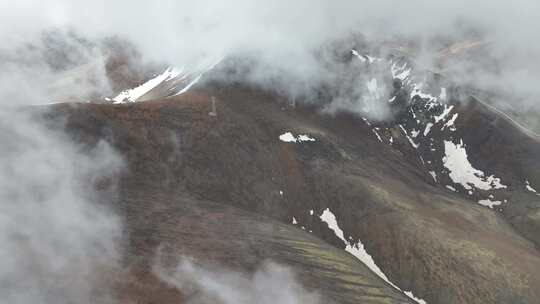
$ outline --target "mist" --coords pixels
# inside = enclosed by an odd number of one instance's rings
[[[19,304],[42,303],[48,304],[69,303],[112,303],[113,297],[108,280],[117,268],[120,254],[121,221],[104,205],[97,204],[101,195],[95,191],[95,184],[102,178],[116,174],[122,165],[120,157],[104,142],[90,149],[77,146],[60,130],[53,130],[24,113],[2,109],[0,113],[0,195],[0,287],[1,303]]]
[[[50,103],[59,92],[53,87],[69,87],[69,91],[61,92],[73,96],[84,96],[107,87],[98,64],[90,69],[89,77],[73,79],[69,85],[57,84],[62,81],[61,75],[71,68],[80,68],[81,63],[100,62],[99,50],[74,36],[64,36],[59,40],[49,34],[33,41],[27,40],[18,44],[4,44],[0,51],[0,240],[0,303],[19,304],[41,303],[46,304],[76,303],[81,304],[99,303],[103,304],[116,303],[111,281],[119,270],[122,251],[122,222],[111,208],[109,197],[115,190],[115,179],[124,167],[122,157],[106,142],[102,141],[93,146],[83,145],[66,132],[65,121],[60,120],[51,121],[44,118],[47,108],[39,105]],[[4,36],[12,27],[3,26],[0,35]],[[103,191],[96,189],[97,184],[106,185]],[[62,55],[61,50],[69,51]]]
[[[193,263],[193,259],[183,258],[177,266],[170,269],[157,262],[154,266],[154,272],[163,281],[181,290],[185,295],[187,304],[208,303],[233,304],[250,304],[254,303],[267,304],[279,303],[284,304],[300,304],[307,303],[316,304],[321,303],[320,297],[317,293],[308,291],[300,285],[292,271],[288,268],[269,261],[265,262],[251,274],[243,273],[235,271],[201,266]]]
[[[315,103],[320,90],[334,85],[349,72],[343,70],[342,57],[336,57],[336,52],[344,54],[355,48],[372,55],[386,56],[380,45],[409,50],[421,68],[439,71],[460,85],[493,91],[505,97],[499,99],[519,109],[535,108],[540,94],[537,84],[540,79],[540,72],[535,61],[540,52],[540,43],[535,39],[540,18],[540,4],[535,0],[501,1],[430,1],[416,0],[405,2],[367,0],[363,1],[343,0],[335,1],[315,0],[253,2],[248,0],[222,1],[213,0],[193,1],[178,1],[166,0],[151,6],[144,1],[76,1],[55,0],[44,3],[33,0],[23,0],[14,3],[3,2],[0,6],[1,28],[13,28],[16,23],[16,30],[2,31],[0,38],[8,43],[1,48],[13,49],[28,40],[36,39],[44,31],[52,28],[69,29],[92,41],[111,36],[119,36],[131,41],[141,53],[145,61],[186,67],[195,66],[201,61],[224,56],[239,58],[250,64],[243,80],[265,88],[276,90],[292,99]],[[377,108],[374,114],[361,109],[372,109],[372,96],[365,89],[365,83],[351,82],[351,88],[334,89],[338,95],[329,97],[336,103],[331,108],[338,109],[342,108],[383,119],[389,109]],[[475,56],[443,56],[443,50],[458,42],[479,42],[482,46]],[[365,75],[357,79],[382,79],[381,75],[360,68],[356,73]],[[23,85],[29,73],[19,75],[19,87]],[[389,93],[386,88],[380,95],[386,97]],[[355,93],[351,95],[340,94],[351,90]],[[98,81],[104,90],[106,81]]]

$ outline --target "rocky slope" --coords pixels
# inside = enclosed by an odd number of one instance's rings
[[[194,256],[204,261],[248,272],[267,258],[293,267],[304,285],[319,292],[327,301],[338,303],[405,303],[414,301],[432,303],[536,303],[540,301],[540,255],[537,249],[538,197],[532,190],[537,183],[538,142],[474,100],[467,103],[449,98],[448,102],[438,102],[427,89],[407,89],[402,106],[398,109],[396,122],[380,125],[350,114],[322,115],[317,107],[299,106],[292,108],[278,96],[238,85],[200,87],[174,98],[118,105],[96,104],[56,105],[45,115],[50,119],[67,118],[66,128],[76,140],[91,145],[102,139],[108,140],[126,159],[127,169],[119,179],[119,193],[112,203],[124,218],[127,232],[125,266],[138,274],[122,292],[140,284],[149,289],[170,290],[152,276],[151,265],[158,248],[165,248],[169,256]],[[151,303],[162,293],[148,293],[137,287],[136,302]],[[217,116],[210,115],[212,95],[217,98]],[[460,161],[452,167],[452,156]]]

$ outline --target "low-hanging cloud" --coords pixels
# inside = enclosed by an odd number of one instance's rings
[[[64,101],[81,101],[92,96],[110,93],[110,89],[105,71],[106,57],[102,49],[96,44],[72,33],[64,30],[44,30],[34,39],[4,47],[0,47],[0,92],[3,99],[0,105],[19,105],[40,104]]]
[[[110,280],[118,270],[121,254],[122,225],[118,216],[103,202],[114,188],[114,178],[123,168],[122,158],[104,141],[90,147],[78,144],[66,132],[62,121],[46,121],[42,115],[47,108],[28,105],[48,103],[53,95],[48,85],[55,81],[61,67],[52,65],[47,62],[43,46],[25,48],[18,44],[16,52],[0,51],[0,143],[0,243],[0,303],[20,304],[41,303],[47,304],[70,303],[86,304],[95,303],[107,304],[116,302]],[[81,82],[72,94],[84,94],[86,89],[96,86]],[[61,64],[78,66],[82,59],[63,57]],[[80,41],[72,40],[66,47],[71,50],[82,49]],[[104,182],[104,178],[111,178],[107,182],[107,191],[96,191],[96,185]],[[70,56],[83,55],[90,55],[86,49],[82,52],[72,52]]]
[[[72,143],[63,132],[47,128],[35,118],[19,111],[2,109],[0,113],[0,216],[0,303],[22,304],[39,303],[49,304],[68,303],[113,303],[114,298],[108,279],[118,270],[120,255],[121,222],[106,206],[97,204],[101,195],[93,189],[101,178],[114,175],[122,166],[121,160],[108,144],[103,142],[89,149]]]
[[[321,298],[317,293],[307,291],[297,280],[292,271],[288,268],[269,261],[264,263],[250,275],[230,270],[202,267],[195,264],[184,257],[176,267],[172,269],[165,267],[158,263],[154,265],[154,272],[160,279],[177,288],[184,294],[188,304],[205,303],[234,304],[250,304],[254,303],[267,304],[279,303],[284,304],[302,304],[306,303],[315,304],[321,303]]]
[[[293,98],[313,99],[313,92],[340,79],[342,71],[333,67],[340,61],[326,52],[329,44],[348,52],[351,47],[362,45],[374,53],[380,44],[395,47],[414,47],[415,58],[425,67],[442,70],[460,84],[477,86],[486,90],[496,90],[508,95],[520,106],[533,107],[540,94],[537,84],[540,79],[540,69],[535,66],[535,60],[540,54],[540,43],[535,38],[540,18],[540,4],[536,0],[499,1],[478,0],[436,1],[415,0],[405,2],[368,0],[364,1],[343,0],[287,1],[283,0],[256,2],[245,0],[223,1],[215,0],[181,1],[165,0],[149,6],[146,1],[111,1],[53,0],[46,3],[34,0],[23,0],[0,5],[2,28],[11,28],[17,23],[17,30],[0,32],[0,38],[12,46],[37,36],[46,28],[70,28],[91,40],[113,35],[125,37],[135,44],[147,60],[164,62],[178,66],[196,65],[201,60],[223,56],[249,58],[250,68],[247,80],[267,88],[277,89]],[[479,41],[484,42],[480,57],[493,59],[485,65],[478,64],[477,60],[453,59],[445,60],[445,66],[441,67],[440,51],[452,43],[461,41]],[[366,94],[336,96],[340,104],[354,103],[359,108],[365,108]],[[358,88],[364,88],[366,83],[359,83]]]

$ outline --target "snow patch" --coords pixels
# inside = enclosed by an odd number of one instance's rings
[[[391,67],[391,72],[394,79],[401,79],[399,80],[404,81],[409,77],[411,73],[411,69],[407,69],[407,63],[405,63],[401,66],[398,66],[397,63],[393,63]]]
[[[430,176],[431,175],[435,182],[437,182],[437,176],[435,172],[433,171],[429,171]]]
[[[432,126],[433,128],[433,122],[432,124],[431,122],[427,124],[425,129],[424,132],[424,136],[427,136],[431,130]]]
[[[290,131],[279,136],[279,139],[283,142],[291,143],[306,142],[314,142],[317,140],[306,135],[300,135],[297,137],[294,136]]]
[[[445,108],[442,114],[438,116],[435,116],[435,122],[436,124],[440,122],[441,121],[445,120],[446,118],[450,113],[453,110],[454,106],[450,106],[444,105]]]
[[[310,137],[307,135],[299,135],[298,137],[298,141],[302,142],[311,141],[309,142],[313,142],[317,141],[315,139]]]
[[[429,94],[422,91],[423,84],[418,84],[414,83],[412,87],[413,87],[410,97],[411,99],[415,97],[416,96],[420,97],[422,99],[426,99],[430,101],[435,102],[437,101],[437,98]]]
[[[335,216],[329,209],[325,209],[320,217],[321,220],[327,224],[330,229],[334,231],[335,235],[344,242],[347,246],[345,250],[355,256],[377,275],[385,281],[395,287],[395,285],[391,283],[387,277],[380,269],[376,264],[373,259],[366,251],[363,244],[360,241],[356,244],[351,245],[349,241],[346,240],[343,230],[338,226],[337,220]]]
[[[399,74],[395,75],[394,79],[395,78],[400,79],[402,81],[406,80],[410,75],[411,71],[411,69],[409,69],[404,71]]]
[[[367,60],[367,59],[355,50],[352,50],[352,54],[357,57],[363,62],[366,62]]]
[[[474,187],[482,190],[503,189],[508,187],[502,184],[500,179],[492,175],[487,177],[481,170],[475,169],[469,161],[467,156],[467,152],[462,141],[458,145],[450,141],[445,141],[445,155],[443,158],[443,165],[450,171],[449,176],[454,183],[461,184],[465,189],[470,190]]]
[[[451,119],[444,125],[443,130],[448,127],[453,131],[455,130],[455,128],[454,124],[456,120],[457,119],[459,114],[457,113],[455,113]]]
[[[215,58],[206,61],[201,64],[196,68],[194,72],[192,72],[190,76],[196,75],[198,75],[192,79],[185,87],[173,95],[173,96],[177,96],[185,93],[188,91],[200,81],[205,74],[214,69],[217,65],[223,61],[224,57],[218,57],[217,59]]]
[[[366,54],[363,56],[366,57],[370,64],[374,62],[379,62],[384,60],[381,58],[373,57]]]
[[[367,118],[363,117],[362,116],[362,120],[369,126],[371,126],[371,124],[369,120]]]
[[[536,194],[539,195],[537,191],[531,186],[529,181],[527,180],[525,181],[526,185],[526,188],[528,191]]]
[[[113,98],[115,104],[118,104],[128,102],[134,102],[141,97],[160,84],[164,82],[172,79],[176,77],[181,74],[183,70],[179,70],[173,67],[169,67],[161,74],[153,78],[141,85],[135,88],[123,91],[120,94]]]
[[[406,295],[413,300],[420,304],[427,304],[427,302],[425,300],[415,297],[413,293],[411,292],[413,291],[404,291],[405,296]]]
[[[292,133],[288,132],[279,136],[279,139],[284,142],[291,143],[296,143],[297,141],[297,140],[293,135]]]
[[[488,207],[491,209],[494,209],[495,206],[499,206],[503,204],[502,203],[501,201],[497,201],[490,199],[485,199],[487,200],[482,200],[478,201],[479,204],[483,206]]]
[[[378,132],[377,133],[378,128],[373,128],[372,130],[375,135],[376,135],[377,139],[381,142],[383,142],[382,138],[381,137]]]
[[[410,298],[420,304],[428,304],[423,300],[415,297],[411,291],[405,291],[401,290],[398,286],[391,282],[388,278],[376,264],[371,255],[369,255],[365,249],[364,245],[359,241],[355,244],[351,244],[351,242],[346,239],[343,231],[338,225],[336,216],[327,208],[320,217],[321,220],[328,225],[329,229],[331,229],[337,237],[343,241],[346,245],[345,250],[354,256],[367,266],[373,272],[387,283],[396,289],[402,292]]]
[[[399,125],[399,126],[409,141],[412,146],[416,149],[419,147],[419,144],[416,144],[413,140],[408,134],[405,128],[401,125]]]

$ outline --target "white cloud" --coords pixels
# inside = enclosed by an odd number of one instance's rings
[[[37,303],[51,304],[74,303],[88,304],[93,303],[111,303],[113,299],[108,280],[117,269],[120,252],[117,242],[121,234],[120,221],[109,208],[97,204],[101,196],[94,189],[95,183],[105,176],[110,176],[121,168],[121,160],[107,144],[101,143],[87,152],[69,140],[61,133],[46,128],[34,118],[4,109],[0,112],[0,218],[0,290],[2,303],[26,304]]]
[[[320,296],[316,293],[308,291],[298,282],[294,274],[290,269],[272,262],[265,262],[252,274],[243,273],[229,270],[203,267],[196,265],[187,259],[183,259],[176,268],[171,271],[158,264],[154,266],[154,271],[160,279],[182,290],[189,299],[189,303],[213,302],[227,304],[250,304],[254,303],[267,304],[299,304],[310,303],[315,304],[320,303]]]

